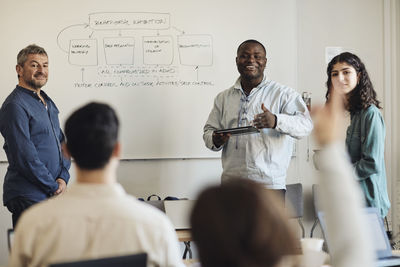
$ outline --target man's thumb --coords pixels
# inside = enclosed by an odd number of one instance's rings
[[[264,112],[267,112],[269,110],[264,106],[263,102],[261,107]]]

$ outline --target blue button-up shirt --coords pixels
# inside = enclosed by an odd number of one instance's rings
[[[61,144],[64,140],[64,136],[59,124],[58,115],[59,111],[54,103],[43,90],[40,95],[45,99],[47,107],[42,103],[36,92],[17,86],[4,102],[0,111],[0,131],[3,136],[5,141],[3,147],[6,153],[9,164],[4,181],[3,190],[3,199],[4,205],[13,198],[22,196],[34,201],[38,202],[53,195],[58,188],[57,178],[61,178],[68,182],[70,176],[68,172],[71,162],[63,157],[61,149]]]

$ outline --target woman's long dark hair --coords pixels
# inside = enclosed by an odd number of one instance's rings
[[[353,67],[356,71],[359,78],[358,84],[356,86],[352,91],[348,93],[347,97],[348,101],[347,106],[347,110],[351,112],[351,113],[362,110],[368,108],[372,104],[379,108],[383,108],[380,105],[380,101],[377,100],[377,95],[374,89],[365,66],[358,56],[349,52],[345,52],[336,56],[332,59],[328,65],[327,70],[328,79],[326,83],[327,88],[326,97],[327,101],[330,94],[331,86],[332,88],[331,73],[333,68],[336,63],[345,63]]]

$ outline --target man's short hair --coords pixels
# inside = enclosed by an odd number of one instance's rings
[[[92,102],[76,110],[67,120],[65,124],[65,133],[67,141],[66,145],[72,157],[79,168],[90,170],[103,168],[109,161],[115,146],[118,140],[118,135],[119,123],[118,118],[113,108],[106,104],[100,103]]]
[[[250,40],[247,40],[243,42],[238,46],[237,50],[237,54],[238,54],[241,47],[246,44],[251,43],[260,45],[263,49],[266,55],[266,50],[264,46],[261,42],[258,41],[253,39],[248,39]]]
[[[23,66],[27,59],[29,54],[39,54],[48,56],[45,50],[45,49],[35,44],[30,44],[32,45],[29,45],[20,51],[17,56],[17,64],[21,66]]]

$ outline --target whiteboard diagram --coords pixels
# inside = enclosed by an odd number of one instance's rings
[[[44,89],[56,103],[60,113],[60,123],[64,123],[70,114],[80,106],[92,101],[108,103],[116,110],[121,123],[120,139],[123,146],[122,159],[184,158],[220,157],[218,153],[212,152],[205,147],[202,136],[204,125],[212,108],[214,99],[217,94],[233,85],[239,75],[234,61],[238,45],[246,39],[256,39],[266,45],[268,58],[268,76],[285,84],[296,87],[297,52],[296,1],[259,0],[255,2],[258,8],[244,5],[239,1],[217,1],[213,0],[193,1],[168,0],[132,1],[121,0],[109,1],[83,0],[34,1],[19,1],[3,0],[4,4],[0,10],[0,28],[4,40],[2,49],[5,62],[2,66],[3,87],[11,89],[0,91],[1,98],[5,99],[15,85],[15,57],[20,49],[31,43],[44,47],[49,55],[50,71],[49,81]],[[15,20],[16,9],[19,17],[27,18],[35,14],[46,14],[34,23],[27,23],[23,20]],[[7,160],[4,153],[0,153],[0,159]],[[220,13],[228,7],[228,15]],[[288,15],[285,20],[280,19],[283,13]],[[276,21],[281,21],[276,28]]]
[[[213,67],[213,37],[209,34],[188,34],[170,24],[170,13],[138,12],[100,12],[89,14],[88,23],[70,25],[61,30],[57,37],[58,47],[68,55],[68,63],[72,66],[81,68],[82,73],[81,77],[76,79],[75,87],[121,87],[144,86],[186,86],[191,85],[196,86],[211,86],[215,83],[211,79],[199,80],[199,71],[203,68]],[[188,76],[188,72],[194,74]]]

